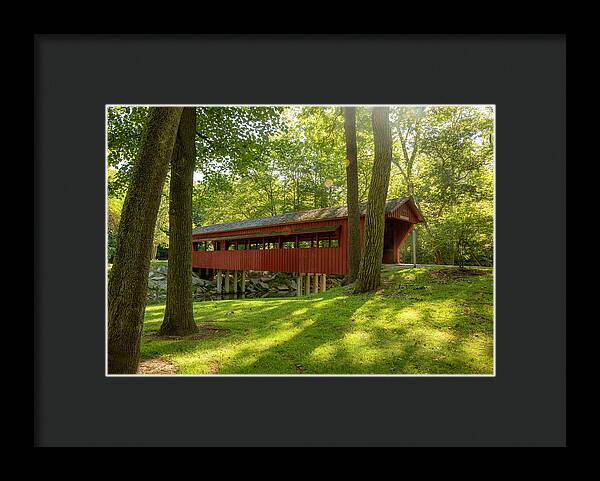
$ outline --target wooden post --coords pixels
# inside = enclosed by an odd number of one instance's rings
[[[313,293],[318,293],[319,291],[319,284],[318,280],[320,275],[315,273],[313,277]]]
[[[413,225],[412,234],[412,255],[413,267],[416,267],[416,231]]]
[[[310,282],[310,278],[311,274],[309,273],[306,274],[305,290],[305,294],[308,295],[310,294],[310,289],[311,285]]]
[[[302,296],[302,285],[303,273],[298,273],[297,282],[297,296]]]
[[[326,274],[322,274],[321,277],[320,291],[322,292],[326,292]]]
[[[237,293],[238,289],[238,271],[236,270],[233,275],[233,292],[236,293]]]
[[[219,295],[222,291],[222,270],[218,269],[217,272],[216,276],[217,288],[217,293],[219,293]]]
[[[241,291],[244,295],[246,291],[246,271],[242,271],[241,287]]]
[[[230,292],[230,281],[229,276],[230,272],[231,271],[227,270],[225,272],[225,293],[229,294]]]

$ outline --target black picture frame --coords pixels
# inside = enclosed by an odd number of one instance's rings
[[[117,36],[41,35],[34,36],[35,188],[34,226],[35,390],[34,446],[171,446],[352,445],[405,446],[517,445],[564,446],[566,438],[566,35],[510,35],[459,35],[276,35],[121,35]],[[105,104],[141,104],[300,103],[381,104],[496,104],[496,376],[492,378],[262,378],[105,378],[105,302]],[[169,403],[177,403],[177,409],[164,410]]]

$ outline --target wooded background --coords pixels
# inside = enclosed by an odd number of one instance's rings
[[[338,106],[294,106],[286,107],[196,107],[196,161],[193,190],[192,225],[197,226],[274,215],[294,211],[346,204],[346,158],[343,109]],[[413,195],[425,217],[426,224],[418,226],[417,247],[417,262],[424,263],[491,266],[493,261],[494,113],[492,106],[440,106],[418,107],[401,106],[390,108],[393,149],[393,160],[387,198]],[[133,165],[148,116],[148,107],[113,106],[108,108],[108,262],[112,260],[116,244],[116,232]],[[366,203],[374,157],[373,135],[369,107],[357,107],[356,114],[359,201]],[[155,255],[167,250],[169,242],[169,182],[165,182],[154,238]],[[406,242],[402,249],[402,261],[410,262],[411,242]]]

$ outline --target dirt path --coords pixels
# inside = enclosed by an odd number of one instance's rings
[[[165,361],[158,358],[154,358],[140,361],[138,369],[138,374],[176,374],[176,369],[175,365],[168,361]]]

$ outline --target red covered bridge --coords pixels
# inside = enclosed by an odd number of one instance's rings
[[[348,231],[347,206],[339,206],[277,215],[269,217],[198,227],[193,230],[193,267],[218,270],[217,284],[220,291],[222,270],[233,271],[235,276],[234,288],[237,292],[237,272],[249,270],[296,273],[300,276],[315,274],[315,284],[318,275],[335,274],[344,275],[348,273],[347,247],[348,243]],[[400,248],[415,223],[423,222],[423,217],[411,197],[386,200],[383,263],[396,263],[400,262]],[[362,203],[360,210],[361,243],[367,205]],[[245,275],[241,281],[243,287]]]

